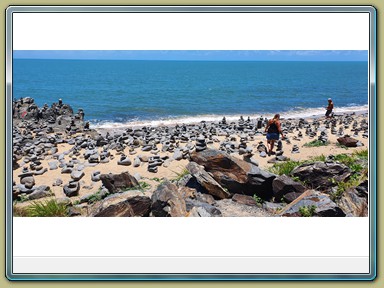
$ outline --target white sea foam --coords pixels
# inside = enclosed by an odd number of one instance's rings
[[[146,126],[152,127],[165,126],[172,126],[178,124],[195,124],[203,121],[210,122],[218,122],[224,117],[226,117],[227,122],[236,121],[242,116],[246,119],[246,117],[250,117],[253,120],[260,117],[272,118],[274,114],[270,113],[254,113],[250,115],[243,114],[233,115],[199,115],[195,116],[173,117],[151,121],[149,120],[139,121],[137,120],[125,122],[120,122],[102,121],[91,124],[92,128],[104,130],[123,130],[127,128],[141,127]],[[304,118],[325,116],[325,107],[319,108],[304,108],[298,107],[293,110],[282,113],[280,112],[282,119],[295,118]],[[335,114],[356,113],[367,113],[369,108],[367,104],[363,106],[355,106],[337,107],[333,110]]]

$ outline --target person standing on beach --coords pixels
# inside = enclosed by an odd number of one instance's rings
[[[331,98],[328,98],[328,106],[326,108],[326,115],[325,113],[326,118],[330,118],[332,117],[331,114],[334,107],[334,106],[333,102]]]
[[[283,140],[285,137],[282,132],[281,127],[280,118],[280,114],[275,114],[274,118],[268,121],[267,125],[265,129],[267,139],[268,155],[274,154],[273,150],[275,141],[279,140],[279,134],[281,134]]]

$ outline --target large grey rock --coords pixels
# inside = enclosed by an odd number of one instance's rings
[[[297,177],[302,181],[304,181],[313,187],[313,189],[323,190],[327,190],[328,187],[336,186],[338,182],[343,182],[347,180],[351,174],[351,170],[345,165],[333,162],[314,162],[316,163],[304,164],[295,168],[291,173],[293,176]]]
[[[192,217],[192,216],[199,217],[221,217],[222,215],[221,211],[215,207],[207,203],[198,201],[199,200],[191,199],[186,199],[186,208],[188,212],[185,216]]]
[[[230,198],[231,194],[227,191],[216,181],[200,166],[197,163],[193,162],[189,162],[186,168],[187,168],[190,173],[195,177],[197,181],[207,192],[207,193],[220,199]]]
[[[152,202],[151,210],[152,216],[159,217],[182,217],[186,216],[187,211],[186,209],[186,205],[185,201],[179,191],[178,192],[177,186],[168,181],[164,181],[163,183],[159,185],[157,189],[153,193],[151,198]]]
[[[309,209],[312,206],[316,207],[312,216],[325,217],[345,217],[345,213],[331,200],[327,194],[324,194],[314,190],[308,190],[305,192],[292,202],[289,204],[281,211],[280,216],[293,217],[299,217],[303,216],[300,211],[301,207]]]
[[[139,185],[138,181],[129,173],[128,172],[124,172],[120,174],[102,174],[100,175],[100,179],[102,182],[103,186],[107,188],[110,193],[122,192],[123,191],[129,188],[131,188]]]
[[[71,173],[71,177],[74,181],[78,181],[86,174],[82,171],[73,170]]]

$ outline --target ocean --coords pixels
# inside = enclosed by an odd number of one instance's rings
[[[51,104],[62,97],[64,103],[71,105],[76,113],[80,107],[85,110],[85,120],[90,122],[96,128],[122,127],[128,125],[151,125],[220,120],[224,115],[228,119],[237,118],[241,115],[253,117],[268,117],[279,112],[282,118],[301,117],[324,114],[328,97],[332,98],[335,106],[334,113],[368,110],[368,62],[296,62],[290,61],[280,62],[214,61],[142,61],[120,60],[47,60],[13,59],[13,98],[33,97],[38,105]]]

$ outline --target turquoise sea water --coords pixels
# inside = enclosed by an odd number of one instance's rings
[[[50,104],[61,98],[75,109],[84,108],[86,120],[100,126],[116,125],[126,123],[172,122],[210,120],[226,116],[258,116],[279,113],[283,116],[298,117],[324,113],[328,97],[333,98],[336,111],[367,109],[368,101],[368,62],[277,62],[215,61],[140,61],[118,60],[37,60],[15,59],[13,63],[13,98],[32,96],[39,106],[45,103]]]

